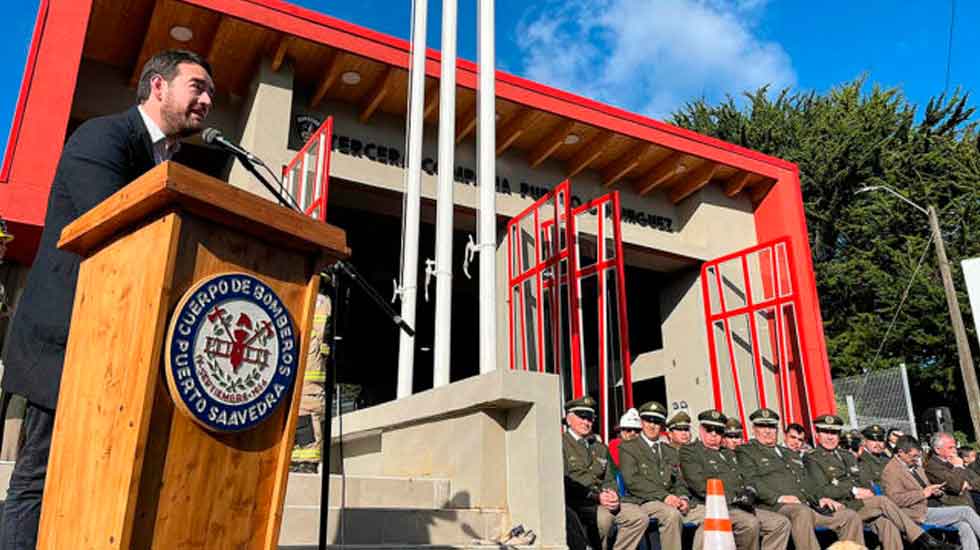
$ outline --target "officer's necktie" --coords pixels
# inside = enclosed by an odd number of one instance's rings
[[[847,464],[839,453],[837,449],[836,448],[833,452],[834,455],[842,465],[843,466],[845,471],[847,470]]]
[[[913,476],[920,485],[921,487],[925,488],[927,485],[926,481],[921,477],[918,471],[914,468],[910,468],[910,472],[911,472]]]

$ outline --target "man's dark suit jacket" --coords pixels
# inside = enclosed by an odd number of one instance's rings
[[[81,125],[71,136],[64,147],[50,192],[43,231],[37,255],[29,275],[24,293],[16,308],[4,354],[3,391],[23,396],[30,402],[52,410],[56,406],[80,260],[78,255],[57,249],[57,243],[64,227],[155,165],[148,132],[136,107],[122,113],[93,119]]]

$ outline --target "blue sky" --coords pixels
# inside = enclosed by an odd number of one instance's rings
[[[871,82],[900,87],[912,102],[922,105],[945,88],[951,0],[934,0],[929,2],[828,0],[820,3],[780,0],[496,0],[498,68],[656,118],[664,118],[686,101],[703,95],[713,101],[767,84],[821,92],[866,73]],[[8,30],[0,36],[0,145],[5,146],[37,10],[37,0],[15,0],[8,4]],[[298,4],[386,33],[407,39],[410,28],[410,0],[298,0]],[[957,1],[949,84],[975,93],[980,85],[980,34],[972,31],[980,16],[980,3]],[[476,0],[459,1],[459,55],[475,60]],[[429,0],[428,46],[439,48],[441,0]]]

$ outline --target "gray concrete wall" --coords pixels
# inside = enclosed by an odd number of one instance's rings
[[[564,519],[560,419],[561,409],[557,377],[553,375],[504,370],[499,370],[399,400],[343,415],[343,438],[340,434],[341,419],[334,419],[331,459],[331,473],[343,472],[353,476],[392,476],[450,479],[450,487],[446,508],[506,509],[510,525],[520,523],[538,533],[540,545],[549,546],[564,545]]]

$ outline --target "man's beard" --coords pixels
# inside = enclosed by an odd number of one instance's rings
[[[181,109],[172,99],[170,95],[168,94],[164,96],[161,106],[161,117],[168,128],[168,137],[173,137],[184,138],[192,136],[201,131],[201,123],[194,122],[190,117],[186,110]]]

